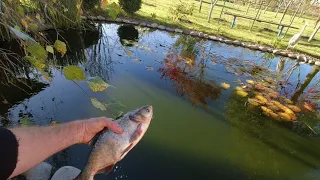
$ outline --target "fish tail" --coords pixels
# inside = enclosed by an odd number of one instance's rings
[[[73,180],[94,180],[94,175],[93,175],[84,169],[82,172],[81,170],[81,173]]]

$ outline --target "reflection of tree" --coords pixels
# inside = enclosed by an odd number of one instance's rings
[[[319,71],[320,70],[319,66],[313,66],[310,72],[309,72],[301,86],[298,88],[292,97],[292,101],[297,101],[306,88]]]
[[[277,64],[276,68],[276,72],[279,73],[283,71],[285,64],[286,60],[284,58],[280,58]]]
[[[111,74],[113,70],[113,63],[111,57],[111,53],[109,48],[110,46],[109,40],[105,30],[103,28],[105,27],[102,25],[98,25],[98,30],[100,38],[99,39],[96,44],[95,44],[86,50],[86,53],[88,61],[85,66],[86,69],[89,74],[89,76],[97,76],[101,77],[105,80],[109,80],[111,78]]]
[[[124,46],[133,46],[133,44],[124,43],[123,39],[124,40],[130,40],[136,42],[138,42],[139,37],[139,33],[137,29],[135,29],[135,27],[131,25],[123,25],[119,27],[117,31],[118,37],[119,35],[120,43]]]
[[[188,36],[179,36],[179,37],[173,45],[176,49],[181,48],[180,55],[183,58],[187,58],[192,60],[193,62],[196,59],[200,51],[199,47],[197,45],[198,42],[200,42],[200,39]]]
[[[203,70],[200,70],[199,74],[193,75],[190,71],[189,74],[186,70],[187,65],[183,61],[172,57],[176,57],[173,55],[169,55],[171,56],[167,62],[165,62],[166,68],[159,68],[158,72],[162,73],[161,78],[167,78],[171,81],[173,86],[176,90],[176,93],[182,96],[186,95],[193,104],[198,105],[200,104],[207,108],[207,100],[214,100],[218,98],[221,94],[221,88],[216,85],[215,81],[206,81],[202,78],[204,77]]]

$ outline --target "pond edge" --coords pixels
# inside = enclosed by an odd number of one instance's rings
[[[256,43],[244,42],[237,40],[233,40],[228,38],[217,36],[213,34],[208,34],[203,32],[187,29],[183,29],[172,27],[166,26],[156,23],[152,23],[138,19],[126,18],[121,18],[119,17],[115,19],[106,18],[102,16],[81,16],[81,20],[94,21],[92,22],[100,21],[120,23],[130,24],[138,26],[147,27],[161,30],[169,32],[181,33],[182,34],[189,35],[201,38],[219,42],[231,45],[236,46],[244,47],[253,50],[258,50],[258,51],[270,53],[281,56],[286,57],[300,61],[301,64],[306,63],[311,65],[315,65],[320,66],[320,60],[318,59],[304,54],[296,53],[286,50],[278,49],[266,46],[261,45]]]

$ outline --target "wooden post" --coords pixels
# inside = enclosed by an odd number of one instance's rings
[[[320,21],[312,34],[309,39],[308,42],[310,42],[314,37],[317,33],[320,28]]]
[[[200,0],[200,5],[199,12],[201,12],[202,4],[202,0]]]
[[[254,24],[257,19],[259,13],[262,7],[263,2],[262,0],[258,11],[253,22],[251,27],[250,30],[251,31],[254,25]]]
[[[285,26],[282,26],[278,34],[278,37],[280,37],[283,31],[284,27]]]
[[[234,19],[231,25],[231,29],[233,29],[235,25],[236,19],[238,17],[234,16]]]
[[[291,0],[286,7],[286,8],[283,13],[283,15],[279,22],[279,24],[281,24],[286,14],[286,13],[292,2]],[[278,25],[278,29],[280,26],[281,25]]]
[[[208,18],[208,22],[210,22],[211,17],[212,13],[214,7],[218,1],[218,0],[213,1],[215,0],[211,0],[211,6]]]
[[[283,35],[283,39],[285,37],[293,22],[296,16],[296,15],[300,9],[300,8],[302,4],[302,2],[301,2],[298,7],[294,14],[293,15],[290,21],[290,23],[288,29],[286,31],[284,37]]]

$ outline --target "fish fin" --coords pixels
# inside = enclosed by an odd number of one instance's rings
[[[96,142],[100,136],[104,131],[105,129],[101,131],[94,136],[88,143],[89,146],[93,146]]]
[[[106,167],[102,169],[97,172],[97,173],[101,174],[99,173],[105,173],[106,174],[111,172],[115,165],[115,163],[113,164],[111,164]]]
[[[132,143],[138,139],[141,135],[143,131],[142,130],[142,124],[139,124],[136,130],[131,137],[129,142]]]
[[[124,155],[129,151],[132,149],[133,145],[133,143],[129,144],[129,146],[125,148],[126,149],[122,152],[120,156],[120,160],[123,159]]]

